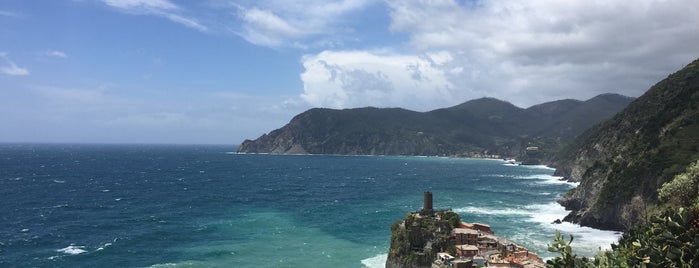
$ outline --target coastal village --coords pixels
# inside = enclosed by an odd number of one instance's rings
[[[433,210],[432,192],[424,192],[424,204],[422,210],[408,213],[405,219],[392,228],[392,240],[386,267],[431,267],[435,268],[448,267],[468,268],[473,267],[510,267],[533,268],[546,267],[544,261],[535,253],[506,239],[496,236],[489,225],[481,223],[468,223],[461,221],[457,214],[449,210]]]

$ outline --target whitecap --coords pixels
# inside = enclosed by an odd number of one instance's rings
[[[380,254],[372,257],[361,260],[361,262],[365,267],[370,268],[381,268],[385,267],[388,254],[384,253],[385,254]]]
[[[532,213],[525,210],[519,209],[508,208],[500,209],[484,207],[478,207],[469,206],[461,208],[453,209],[454,212],[459,213],[477,214],[484,215],[529,215]]]
[[[527,180],[537,180],[537,183],[542,184],[565,184],[569,185],[573,187],[577,187],[579,184],[579,182],[570,182],[564,179],[564,177],[560,176],[556,176],[543,174],[539,174],[537,175],[517,176],[513,177],[514,179]]]
[[[541,169],[552,170],[556,170],[555,168],[549,167],[545,165],[520,165],[523,167],[533,169]]]
[[[100,251],[103,250],[108,247],[112,245],[112,243],[105,243],[104,245],[96,249],[96,251]]]
[[[60,183],[61,184],[67,182],[64,180],[53,180],[54,183]]]
[[[75,255],[84,253],[88,252],[84,249],[86,247],[84,246],[79,246],[71,245],[69,246],[55,251],[71,255]]]

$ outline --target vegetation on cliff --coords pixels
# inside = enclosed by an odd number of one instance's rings
[[[408,213],[405,219],[395,222],[391,227],[391,242],[386,267],[430,267],[432,263],[437,257],[438,252],[452,251],[452,255],[456,255],[456,250],[453,246],[449,247],[449,239],[452,229],[459,225],[461,220],[457,213],[450,211],[438,211],[433,215],[424,216],[414,213]]]
[[[238,152],[253,153],[281,153],[373,155],[466,155],[471,157],[473,153],[494,155],[515,156],[521,154],[522,160],[537,161],[541,156],[553,153],[591,126],[609,118],[628,104],[633,99],[619,95],[604,94],[586,101],[568,100],[550,102],[523,109],[501,100],[486,98],[469,101],[453,107],[424,112],[418,112],[397,108],[363,108],[339,110],[315,108],[298,115],[283,127],[253,140],[246,140],[238,148]],[[540,147],[539,155],[522,154],[527,146]]]
[[[616,245],[612,245],[612,250],[601,251],[592,259],[577,256],[571,251],[570,241],[566,241],[557,233],[553,244],[549,246],[549,251],[556,252],[562,255],[546,262],[552,267],[570,268],[585,267],[650,267],[699,267],[699,221],[697,217],[698,211],[682,208],[678,210],[668,210],[657,216],[653,216],[649,223],[638,227],[625,234]]]
[[[546,262],[553,267],[699,267],[699,183],[699,161],[696,161],[684,172],[674,177],[672,181],[664,184],[659,190],[660,198],[666,202],[662,211],[650,217],[638,226],[623,235],[618,244],[612,246],[612,250],[606,251],[600,251],[594,259],[581,258],[573,254],[570,244],[572,237],[567,242],[557,231],[554,243],[549,246],[549,251],[561,254],[561,256]]]
[[[566,220],[601,229],[628,230],[642,222],[657,208],[663,204],[658,200],[658,189],[687,167],[693,161],[699,158],[699,60],[697,60],[652,87],[648,91],[611,119],[581,135],[567,150],[563,150],[553,162],[559,174],[580,182],[579,186],[568,193],[560,202],[569,210],[573,210]]]

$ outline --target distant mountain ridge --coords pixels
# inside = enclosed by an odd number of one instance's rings
[[[611,119],[587,131],[568,147],[560,152],[552,161],[557,174],[581,182],[580,186],[572,190],[559,202],[572,211],[566,220],[588,226],[604,229],[627,230],[647,218],[651,207],[657,206],[657,191],[663,183],[672,179],[674,175],[684,171],[688,164],[699,158],[699,59],[695,61],[651,87],[645,94],[638,98]]]
[[[494,98],[479,98],[451,107],[425,112],[417,112],[399,108],[375,108],[371,107],[339,110],[322,108],[311,109],[296,116],[286,125],[254,140],[245,140],[236,151],[243,153],[310,154],[375,155],[425,155],[458,156],[490,155],[517,156],[525,160],[538,161],[541,157],[556,151],[591,126],[611,117],[634,99],[616,94],[602,94],[586,101],[572,100],[562,100],[544,103],[524,109]],[[537,147],[542,149],[536,154],[525,154],[525,147]]]

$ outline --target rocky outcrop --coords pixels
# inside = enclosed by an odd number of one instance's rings
[[[651,87],[648,91],[611,119],[581,135],[570,147],[562,151],[552,162],[557,169],[557,173],[574,181],[579,181],[580,185],[561,199],[560,203],[572,211],[565,220],[596,228],[616,230],[627,230],[643,220],[649,206],[657,203],[657,189],[699,156],[699,75],[699,59]]]
[[[610,117],[628,104],[633,99],[619,95],[603,94],[587,101],[565,100],[546,103],[523,109],[498,99],[484,98],[470,101],[453,107],[426,112],[417,112],[395,108],[363,108],[339,110],[314,108],[298,115],[283,127],[262,136],[255,140],[246,140],[236,149],[242,153],[313,154],[381,155],[430,155],[471,156],[479,154],[540,158],[539,155],[523,154],[525,148],[533,146],[541,148],[541,155],[547,155],[569,142],[587,128]]]
[[[439,210],[432,213],[408,213],[406,218],[391,225],[391,242],[385,267],[389,268],[426,268],[431,267],[434,260],[437,259],[437,253],[446,251],[451,244],[450,241],[451,230],[461,222],[460,217],[455,212]]]

